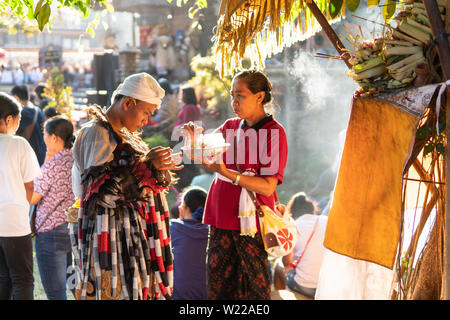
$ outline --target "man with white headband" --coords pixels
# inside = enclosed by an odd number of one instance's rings
[[[157,299],[162,297],[170,300],[173,286],[173,263],[170,240],[168,206],[164,195],[172,181],[171,170],[179,170],[184,166],[176,166],[172,160],[170,148],[157,147],[150,150],[136,131],[147,123],[148,118],[160,105],[165,92],[153,77],[146,73],[132,74],[124,80],[113,93],[111,106],[106,110],[94,105],[89,109],[92,119],[80,129],[73,148],[74,162],[72,173],[74,194],[80,201],[77,222],[71,225],[72,245],[79,281],[75,281],[76,288],[75,295],[77,299],[99,300],[104,299]]]

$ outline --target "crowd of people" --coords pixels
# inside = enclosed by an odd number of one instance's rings
[[[36,64],[24,63],[22,64],[10,62],[9,63],[1,65],[0,76],[0,85],[19,85],[36,86],[40,83],[45,82],[49,76],[53,66],[40,66]],[[92,86],[93,76],[93,71],[91,66],[84,66],[76,64],[63,64],[60,68],[64,76],[64,80],[66,85],[71,87],[75,90],[83,88],[89,88]]]
[[[291,255],[270,262],[261,235],[254,205],[247,199],[252,191],[258,202],[274,209],[276,187],[283,183],[288,151],[286,131],[263,107],[272,100],[272,89],[269,79],[260,71],[242,71],[233,78],[231,92],[232,107],[236,117],[227,120],[215,130],[233,147],[225,152],[214,162],[203,160],[200,165],[193,164],[184,156],[184,165],[170,147],[149,147],[136,132],[144,126],[169,126],[171,130],[196,129],[203,113],[192,87],[181,87],[178,94],[166,79],[156,80],[145,72],[126,77],[112,95],[110,107],[106,110],[91,105],[90,111],[93,118],[79,129],[63,115],[45,108],[45,102],[36,106],[31,101],[27,85],[17,85],[8,93],[0,93],[0,178],[3,182],[0,197],[0,299],[33,299],[33,236],[39,274],[48,300],[65,300],[69,289],[76,299],[175,299],[179,300],[270,299],[273,288],[291,290],[314,299],[324,246],[322,245],[328,216],[319,212],[318,204],[304,193],[293,194],[285,213],[294,219],[300,236]],[[183,169],[197,167],[196,173],[179,185]],[[179,192],[178,202],[171,208],[165,196],[174,190]],[[257,149],[261,144],[272,151],[262,160]],[[77,210],[76,221],[68,221],[67,215],[69,208]],[[256,142],[239,138],[255,132]],[[74,286],[69,279],[75,276]]]

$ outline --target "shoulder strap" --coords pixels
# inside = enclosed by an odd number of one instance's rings
[[[39,229],[43,226],[50,216],[60,205],[64,200],[66,200],[67,199],[63,199],[50,211],[49,212],[44,219],[40,224],[39,226],[36,226],[36,233],[38,233]]]
[[[318,216],[315,223],[313,230],[309,237],[307,241],[304,249],[302,253],[295,263],[293,265],[294,269],[295,269],[301,260],[304,255],[311,240],[317,228],[319,220],[319,216]]]

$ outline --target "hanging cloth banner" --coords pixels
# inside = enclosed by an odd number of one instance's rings
[[[411,154],[418,123],[439,84],[425,86],[402,90],[372,98],[352,98],[351,111],[341,163],[328,220],[324,243],[325,247],[337,253],[356,259],[372,262],[393,269],[400,235],[402,178],[404,167]]]

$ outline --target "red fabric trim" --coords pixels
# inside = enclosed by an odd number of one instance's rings
[[[143,300],[147,300],[148,299],[148,295],[149,289],[148,287],[144,287],[143,292]]]
[[[157,258],[156,252],[155,248],[150,248],[150,252],[151,258],[154,262]]]
[[[164,263],[162,257],[159,256],[159,258],[157,255],[156,259],[158,266],[159,270],[161,273],[166,272],[166,270],[164,266]]]
[[[102,232],[98,237],[98,248],[99,252],[106,252],[111,253],[111,249],[109,233],[105,232]]]
[[[151,206],[150,209],[150,217],[149,222],[146,223],[148,224],[155,224],[157,223],[156,210],[154,206]]]
[[[158,283],[158,285],[162,294],[163,294],[163,296],[167,295],[167,291],[163,283]]]
[[[84,201],[88,201],[92,195],[99,192],[99,188],[103,185],[106,180],[110,179],[110,176],[107,174],[105,174],[87,188],[86,195],[83,200]]]

